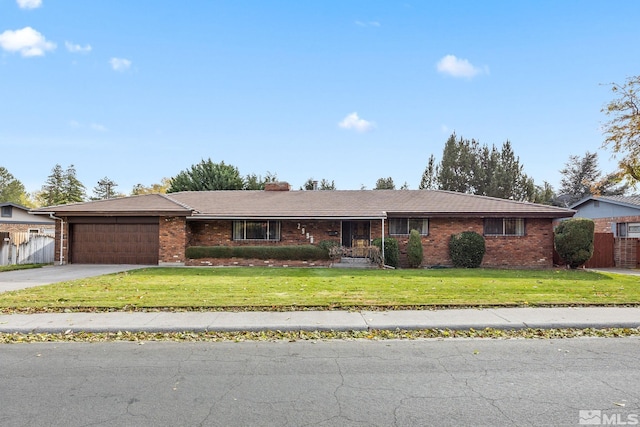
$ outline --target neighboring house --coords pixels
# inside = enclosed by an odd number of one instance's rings
[[[36,216],[29,214],[29,208],[13,203],[5,202],[0,204],[0,233],[12,233],[21,232],[25,233],[48,234],[53,235],[55,231],[55,225],[56,221],[47,216]]]
[[[614,252],[613,258],[615,266],[630,268],[634,268],[640,264],[640,220],[640,196],[589,196],[570,207],[576,211],[575,217],[592,219],[595,224],[595,232],[610,234],[611,245]]]
[[[36,216],[29,214],[29,209],[16,203],[0,203],[0,265],[36,263],[50,263],[54,261],[54,253],[53,249],[55,229],[57,221],[47,216]]]
[[[410,229],[417,229],[422,235],[425,266],[451,265],[448,246],[451,235],[465,231],[475,231],[485,236],[487,250],[482,265],[505,267],[551,267],[553,263],[553,220],[573,216],[573,210],[542,205],[443,191],[415,190],[293,191],[287,183],[270,183],[264,191],[215,191],[144,195],[35,209],[34,214],[52,214],[63,220],[63,262],[80,263],[182,264],[199,265],[198,261],[186,259],[185,249],[192,246],[283,245],[317,244],[330,239],[346,247],[369,246],[372,240],[383,236],[398,239],[401,253],[405,252]],[[60,220],[55,233],[60,240]]]

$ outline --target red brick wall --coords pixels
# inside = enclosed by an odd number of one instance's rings
[[[526,236],[485,236],[486,252],[482,266],[489,267],[528,268],[553,267],[553,236],[552,221],[548,219],[526,219]],[[188,223],[187,246],[229,246],[252,245],[285,245],[310,244],[312,236],[314,245],[324,240],[332,240],[340,242],[340,221],[282,221],[281,226],[282,239],[278,242],[262,241],[232,241],[232,221],[194,221]],[[449,255],[449,240],[451,235],[465,231],[474,231],[483,234],[483,219],[431,218],[429,222],[429,236],[422,236],[424,252],[423,266],[452,265]],[[232,264],[239,260],[189,260],[188,265],[278,265],[263,261],[247,260],[240,264]],[[385,222],[385,235],[399,241],[401,267],[406,267],[406,248],[409,236],[390,236]],[[375,238],[381,235],[382,222],[373,220],[371,224],[371,237]]]
[[[640,222],[640,216],[628,216],[624,217],[619,217],[599,218],[593,219],[595,226],[595,233],[613,233],[614,228],[612,228],[613,224],[617,223]]]
[[[159,264],[183,264],[186,260],[185,253],[187,238],[187,232],[186,219],[183,217],[161,217],[159,220]]]
[[[553,263],[553,234],[552,223],[550,219],[526,219],[526,236],[485,236],[486,252],[481,266],[486,267],[533,268],[542,267],[551,267]],[[434,266],[438,265],[449,266],[453,264],[449,255],[449,242],[451,235],[467,231],[474,231],[483,235],[483,219],[479,218],[460,219],[454,218],[431,218],[429,222],[429,236],[422,236],[423,250],[423,266]],[[401,266],[407,266],[406,249],[408,241],[408,236],[389,236],[387,231],[387,237],[392,237],[398,240],[400,251],[400,260]]]
[[[317,244],[322,241],[331,240],[340,242],[340,221],[281,221],[281,240],[277,242],[256,240],[236,241],[232,239],[232,220],[220,220],[218,221],[193,221],[188,223],[188,246],[238,246],[271,245],[286,245]]]

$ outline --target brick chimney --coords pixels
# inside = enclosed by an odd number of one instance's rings
[[[290,191],[290,184],[286,182],[267,182],[269,183],[265,183],[265,187],[264,190],[267,191]]]

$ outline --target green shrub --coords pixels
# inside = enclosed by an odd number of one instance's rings
[[[410,233],[407,248],[407,257],[408,263],[411,268],[416,268],[420,267],[423,261],[423,249],[422,244],[421,237],[420,233],[416,230],[411,230]]]
[[[581,218],[574,218],[561,222],[556,229],[554,235],[554,244],[557,252],[561,259],[563,259],[570,268],[574,269],[582,265],[592,257],[594,250],[594,236],[595,224],[591,219]]]
[[[466,231],[458,234],[452,235],[449,244],[450,255],[454,266],[464,268],[478,268],[481,264],[486,250],[484,237],[475,232],[470,231]]]
[[[187,248],[186,253],[187,258],[193,259],[208,258],[231,258],[254,259],[269,260],[267,259],[282,260],[321,260],[329,258],[327,251],[319,246],[309,245],[302,245],[298,246],[214,246],[195,246]]]
[[[393,238],[385,238],[384,243],[384,264],[396,268],[399,266],[399,248],[397,240]],[[373,240],[372,244],[382,250],[382,238],[377,238]]]
[[[342,254],[342,248],[340,243],[336,241],[332,240],[325,240],[318,243],[318,247],[326,251],[328,258],[333,259],[339,258]]]

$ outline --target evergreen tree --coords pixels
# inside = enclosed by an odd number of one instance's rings
[[[423,175],[420,188],[431,188],[522,201],[531,201],[535,196],[535,186],[533,180],[523,173],[523,167],[514,152],[510,142],[506,141],[499,150],[495,145],[490,148],[486,145],[480,145],[476,140],[466,140],[461,137],[457,139],[453,133],[446,142],[440,164],[434,166],[435,162],[432,155]]]
[[[98,181],[98,185],[93,189],[94,196],[91,200],[101,200],[113,198],[118,196],[114,190],[117,185],[114,181],[110,180],[107,176]]]
[[[170,188],[166,191],[169,193],[181,191],[201,191],[224,190],[242,190],[245,184],[237,168],[231,165],[226,165],[223,161],[219,163],[213,163],[211,159],[203,160],[198,164],[192,165],[190,169],[183,171],[171,179]]]
[[[475,165],[474,156],[471,151],[471,142],[462,138],[456,139],[455,132],[449,138],[445,144],[437,178],[439,189],[464,193],[473,193],[472,182],[471,182]]]
[[[389,178],[380,178],[377,180],[375,190],[381,190],[386,189],[391,190],[395,190],[395,185],[392,178],[388,177]]]
[[[244,184],[243,189],[246,190],[264,190],[266,183],[273,182],[277,182],[277,176],[268,172],[264,179],[260,175],[252,174],[247,175],[244,180]]]
[[[311,190],[336,190],[335,181],[329,181],[323,178],[319,183],[312,177],[310,177],[301,188],[301,190],[313,191]]]
[[[63,189],[65,196],[67,200],[65,203],[74,203],[81,202],[85,200],[85,187],[78,179],[76,175],[76,171],[74,165],[70,165],[67,169],[64,175],[64,184]]]
[[[611,196],[614,195],[624,195],[628,189],[628,185],[620,185],[621,176],[615,173],[601,178],[601,172],[598,167],[598,157],[597,153],[591,153],[587,151],[583,157],[571,155],[564,168],[560,172],[563,176],[561,180],[559,192],[564,205],[570,206],[586,197],[593,195]]]
[[[439,171],[437,166],[435,162],[435,157],[432,153],[429,158],[428,163],[422,176],[421,181],[419,185],[419,189],[423,189],[430,190],[436,188],[437,175]]]
[[[76,171],[73,165],[69,166],[65,172],[60,164],[56,164],[53,169],[41,191],[36,195],[42,205],[47,206],[79,202],[83,202],[85,195],[85,186],[76,178]]]
[[[24,204],[28,197],[23,184],[18,180],[4,167],[0,167],[0,202],[10,202],[18,204]]]

